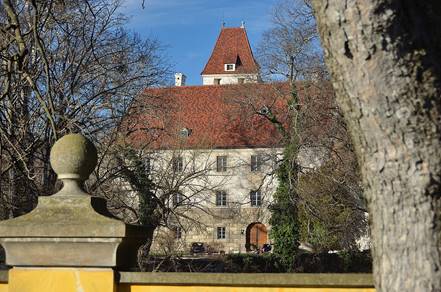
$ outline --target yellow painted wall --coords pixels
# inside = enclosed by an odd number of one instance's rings
[[[126,284],[119,284],[117,292],[375,292],[375,289],[371,288],[275,288],[261,287],[263,288],[255,287],[215,287],[199,286],[195,287],[191,286],[153,286]],[[45,282],[44,287],[40,286],[39,287],[26,285],[15,285],[10,289],[21,289],[19,290],[8,290],[8,283],[0,283],[0,292],[24,291],[28,292],[39,291],[37,292],[46,291],[44,292],[53,291],[64,291],[62,292],[77,291],[70,280],[65,278],[66,282],[60,282],[57,284],[61,284],[62,290],[53,290],[54,288],[61,289],[59,285],[54,286],[54,282],[38,281],[41,282]],[[95,287],[84,287],[86,291],[112,291],[110,287],[101,287],[98,285],[92,285]],[[89,274],[89,276],[97,276],[97,274]]]
[[[9,271],[9,288],[4,291],[13,292],[99,292],[114,292],[115,287],[113,270],[109,269],[95,269],[55,268],[14,268]]]
[[[118,288],[118,292],[375,292],[375,288],[305,288],[288,288],[266,287],[225,287],[191,286],[150,286],[144,285],[124,284],[120,284]]]
[[[0,283],[0,292],[8,292],[8,284],[6,283]]]
[[[59,268],[58,268],[14,268],[9,271],[9,283],[0,283],[0,292],[106,292],[375,292],[375,288],[341,288],[334,286],[327,288],[308,288],[264,287],[228,286],[224,287],[220,286],[223,282],[211,286],[205,283],[196,284],[192,283],[184,284],[166,284],[169,283],[181,283],[179,282],[170,282],[167,278],[165,283],[134,284],[136,280],[136,273],[126,275],[125,282],[116,285],[114,273],[112,269]],[[317,283],[319,283],[323,275],[317,275]],[[127,276],[132,276],[132,282],[128,281]],[[149,274],[143,275],[141,272],[141,276],[153,277]],[[345,278],[351,277],[355,277],[347,274]],[[154,278],[158,281],[159,274]],[[362,283],[364,278],[355,278],[361,280]],[[176,281],[177,276],[173,275]]]

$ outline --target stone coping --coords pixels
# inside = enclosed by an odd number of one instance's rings
[[[295,274],[283,273],[240,273],[236,274],[228,273],[177,273],[171,272],[167,273],[131,272],[119,272],[119,282],[126,284],[160,285],[167,286],[234,286],[269,287],[317,287],[362,288],[374,288],[372,274],[307,274],[299,273]]]
[[[171,272],[167,273],[131,272],[119,272],[119,283],[126,284],[160,285],[167,286],[228,286],[275,287],[317,287],[360,288],[374,288],[372,274],[305,274],[299,273],[295,274],[265,273],[240,273],[236,274],[226,273],[175,273]],[[8,270],[0,270],[0,283],[8,283]]]

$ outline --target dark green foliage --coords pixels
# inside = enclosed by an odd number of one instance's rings
[[[353,252],[327,253],[315,253],[311,254],[309,253],[299,254],[296,258],[293,271],[300,273],[372,273],[372,259],[370,251],[351,251]]]
[[[138,220],[139,224],[153,228],[156,228],[159,223],[160,218],[158,214],[157,215],[158,202],[154,192],[154,184],[151,179],[149,171],[145,168],[144,160],[138,152],[139,151],[129,148],[123,149],[125,164],[121,163],[120,165],[121,169],[121,175],[130,185],[131,189],[137,193],[139,197],[139,205]]]
[[[299,166],[297,163],[298,148],[299,143],[298,128],[299,108],[298,95],[295,86],[292,86],[292,97],[288,104],[292,117],[292,125],[288,132],[283,133],[288,142],[284,150],[282,163],[277,170],[277,176],[279,184],[273,198],[273,202],[270,207],[271,214],[270,223],[272,227],[270,235],[274,245],[274,253],[278,256],[286,271],[291,271],[294,259],[298,249],[299,243],[299,225],[297,207],[297,198],[296,187],[298,183]]]
[[[278,255],[269,253],[270,254],[263,254],[259,255],[253,254],[235,254],[227,255],[224,260],[224,267],[223,272],[230,273],[276,273],[285,272],[286,270],[285,266]]]
[[[290,186],[292,171],[292,165],[290,165],[292,148],[291,147],[287,147],[284,154],[285,158],[282,163],[277,172],[279,183],[276,193],[274,194],[273,203],[270,207],[271,215],[270,223],[272,227],[270,235],[274,244],[274,254],[280,257],[280,260],[286,271],[291,271],[293,262],[299,246],[299,225],[295,200],[295,190]]]

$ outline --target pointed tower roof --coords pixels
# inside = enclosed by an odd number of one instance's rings
[[[216,42],[215,46],[209,59],[201,75],[233,73],[242,74],[257,74],[259,70],[259,66],[255,60],[250,46],[246,31],[244,27],[234,28],[227,28],[223,27]],[[236,68],[234,72],[225,72],[224,64],[236,64]]]

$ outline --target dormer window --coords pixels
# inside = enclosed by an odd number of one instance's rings
[[[182,128],[180,131],[180,136],[184,138],[186,138],[190,136],[192,131],[191,129],[187,128]]]
[[[236,67],[235,64],[225,64],[225,68],[224,66],[225,71],[235,71],[236,68],[234,67]]]

